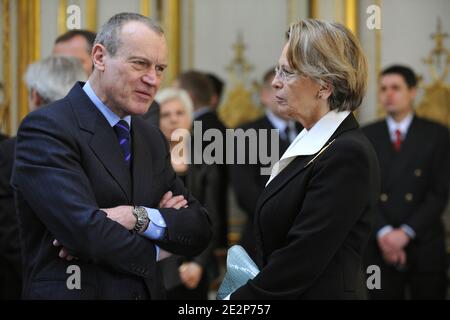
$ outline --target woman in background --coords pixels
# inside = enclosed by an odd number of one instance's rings
[[[215,166],[208,166],[204,164],[196,165],[190,163],[191,132],[193,115],[192,101],[186,91],[173,88],[168,88],[159,91],[155,99],[160,105],[160,128],[170,145],[172,165],[175,171],[196,198],[208,211],[212,224],[216,225],[217,209],[213,194],[215,190],[213,183],[217,174]],[[167,298],[173,300],[204,300],[208,299],[209,284],[217,275],[217,264],[214,257],[215,242],[213,240],[209,247],[200,256],[191,257],[172,256],[160,262],[167,293]]]

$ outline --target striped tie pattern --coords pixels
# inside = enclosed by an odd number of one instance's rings
[[[127,163],[128,167],[130,167],[131,159],[131,152],[130,133],[130,129],[128,123],[124,120],[120,120],[114,127],[114,129],[117,135],[121,149],[124,155],[125,162]]]

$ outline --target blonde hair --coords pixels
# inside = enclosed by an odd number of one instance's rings
[[[348,110],[352,111],[359,107],[366,92],[368,70],[366,57],[356,37],[345,27],[338,23],[332,23],[315,19],[306,19],[291,25],[287,34],[288,38],[288,44],[287,59],[290,67],[302,74],[315,80],[322,85],[329,84],[332,88],[332,93],[328,100],[331,110],[336,109],[340,111]]]
[[[161,105],[170,100],[179,100],[183,106],[191,122],[192,122],[193,118],[193,104],[191,99],[189,95],[185,90],[176,88],[166,88],[159,91],[158,92],[155,97],[156,102]]]

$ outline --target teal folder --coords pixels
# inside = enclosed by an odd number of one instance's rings
[[[244,248],[239,245],[234,245],[228,250],[227,259],[227,270],[224,277],[223,281],[219,288],[217,296],[217,300],[222,300],[230,294],[237,290],[240,287],[246,284],[248,280],[252,279],[260,272],[257,266],[247,253]]]

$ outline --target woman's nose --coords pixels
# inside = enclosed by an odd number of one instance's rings
[[[277,74],[272,81],[272,83],[271,84],[274,89],[278,90],[282,88],[283,84],[283,82],[279,80]]]

